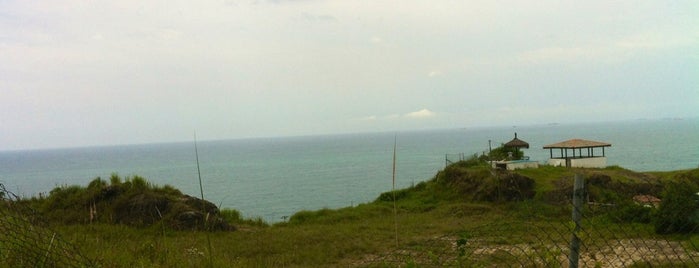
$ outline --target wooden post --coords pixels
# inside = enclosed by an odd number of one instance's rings
[[[582,175],[576,172],[575,176],[573,196],[573,202],[572,221],[575,226],[572,234],[570,246],[569,267],[574,268],[578,267],[580,248],[580,239],[578,235],[581,229],[580,222],[582,217],[582,213],[584,193],[584,179]]]

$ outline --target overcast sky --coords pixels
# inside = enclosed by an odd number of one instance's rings
[[[697,1],[409,1],[316,1],[312,0],[146,1],[54,1],[0,0],[0,150],[180,141],[192,140],[195,129],[200,140],[358,132],[600,121],[699,116],[699,5]]]

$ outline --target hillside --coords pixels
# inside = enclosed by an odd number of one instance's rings
[[[257,220],[244,220],[232,210],[219,211],[213,204],[183,195],[171,186],[157,187],[140,178],[96,180],[85,188],[76,186],[57,188],[47,197],[20,201],[36,209],[51,223],[49,227],[86,257],[106,267],[144,266],[149,267],[234,267],[401,266],[476,266],[519,263],[537,266],[565,262],[566,246],[571,236],[571,213],[572,179],[576,172],[583,174],[586,180],[584,228],[586,249],[590,255],[580,256],[585,266],[616,267],[604,254],[594,252],[613,252],[627,266],[636,263],[685,264],[699,261],[696,212],[698,203],[691,201],[699,186],[699,169],[682,171],[640,173],[617,167],[601,169],[568,169],[548,166],[511,172],[492,170],[475,158],[446,167],[433,178],[409,188],[381,194],[374,202],[344,208],[297,212],[288,221],[269,226]],[[658,208],[649,208],[632,200],[637,195],[655,196],[663,200]],[[5,250],[0,253],[7,264],[25,264],[22,252]],[[669,257],[659,254],[668,247],[681,248],[681,252]],[[196,215],[194,224],[179,222],[183,214]],[[656,252],[638,255],[642,248]],[[623,251],[609,245],[625,245]],[[54,243],[43,237],[45,245]],[[90,217],[93,207],[97,214]]]

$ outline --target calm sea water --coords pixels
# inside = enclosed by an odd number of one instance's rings
[[[205,198],[223,207],[239,209],[246,217],[261,217],[270,222],[275,222],[300,210],[344,207],[372,201],[382,192],[390,191],[392,186],[392,165],[394,136],[397,140],[396,183],[399,189],[431,178],[445,166],[445,154],[464,153],[470,155],[487,151],[489,139],[495,147],[512,139],[515,131],[519,138],[530,143],[530,149],[525,149],[525,154],[543,163],[549,156],[549,151],[541,148],[545,145],[573,138],[580,138],[611,143],[612,147],[605,149],[609,165],[617,165],[637,171],[658,171],[697,168],[699,164],[699,118],[678,120],[652,120],[581,124],[559,124],[528,126],[479,128],[407,132],[249,139],[199,142],[198,147]],[[192,196],[199,196],[197,170],[193,143],[172,143],[105,147],[0,152],[0,182],[9,190],[21,196],[33,196],[63,185],[85,185],[96,177],[108,178],[114,172],[122,176],[139,175],[158,185],[169,184]]]

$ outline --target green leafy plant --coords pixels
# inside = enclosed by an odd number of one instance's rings
[[[521,159],[524,155],[523,151],[520,150],[516,148],[511,147],[499,146],[499,147],[492,149],[487,155],[490,160],[506,160],[504,159],[513,160],[517,160]]]
[[[655,227],[655,231],[660,234],[681,233],[687,233],[696,232],[699,225],[699,199],[697,195],[698,187],[693,183],[687,180],[680,180],[682,181],[671,182],[667,184],[663,194],[663,198],[657,213],[653,221]]]

